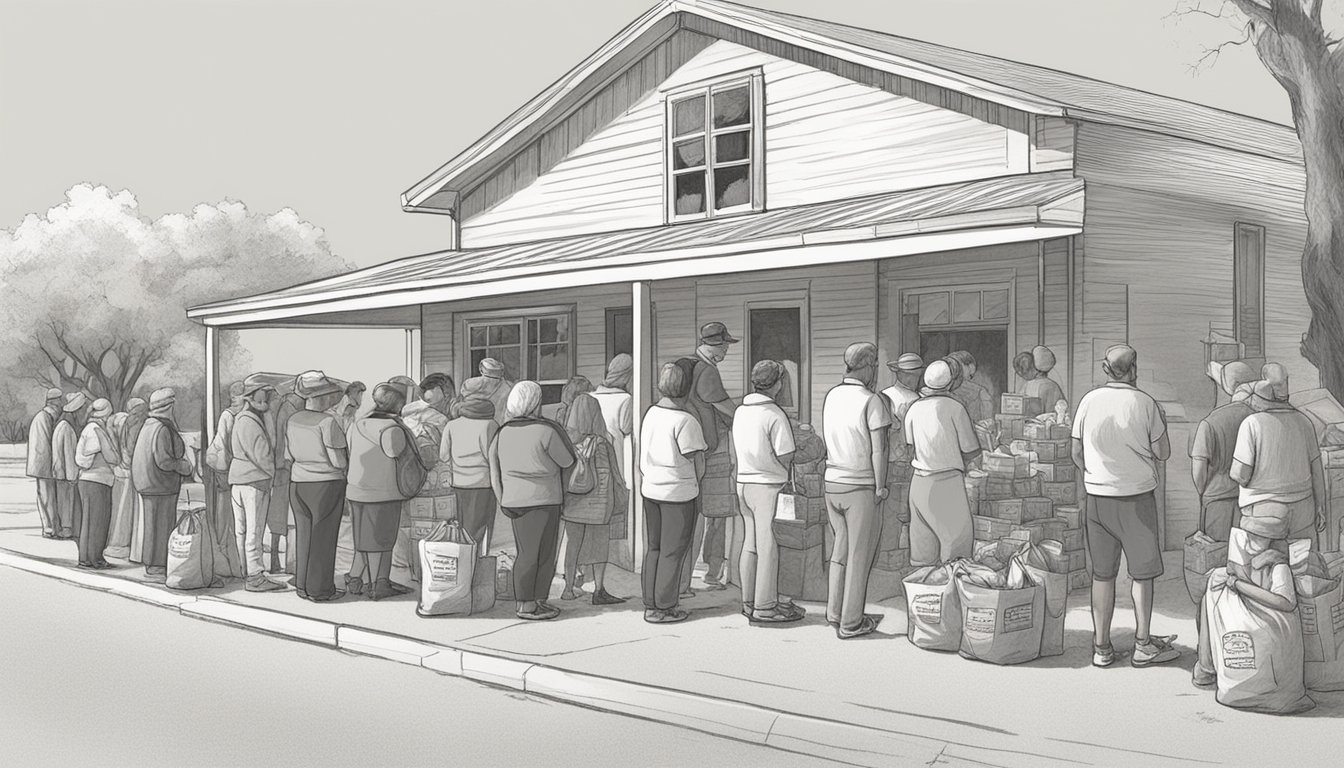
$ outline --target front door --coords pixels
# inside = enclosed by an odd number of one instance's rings
[[[986,388],[996,404],[1000,394],[1008,391],[1011,380],[1010,351],[1010,292],[1006,284],[978,284],[908,289],[902,293],[901,352],[917,350],[926,364],[958,350],[967,351],[976,359],[977,368],[976,381]]]

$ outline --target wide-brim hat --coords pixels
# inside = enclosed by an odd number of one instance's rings
[[[51,388],[46,391],[45,400],[49,402],[63,399],[64,393],[58,388]]]
[[[324,372],[317,370],[311,370],[297,375],[295,382],[295,394],[306,399],[317,398],[344,392],[344,387],[327,377]]]
[[[74,392],[66,396],[66,401],[62,408],[63,412],[70,413],[78,412],[88,404],[88,397],[81,392]]]
[[[149,405],[151,410],[159,410],[171,406],[175,403],[176,396],[174,390],[170,388],[164,388],[153,391],[150,396]]]
[[[904,353],[895,360],[887,362],[887,367],[892,371],[903,371],[912,372],[924,369],[924,363],[922,359],[918,354],[912,353]]]
[[[249,397],[259,391],[267,389],[274,390],[276,389],[274,385],[265,379],[257,375],[253,375],[244,380],[242,396]]]
[[[721,322],[710,322],[702,326],[700,335],[702,343],[714,345],[733,344],[741,341],[733,336],[728,332],[726,325]]]

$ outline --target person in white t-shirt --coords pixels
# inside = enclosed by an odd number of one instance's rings
[[[796,447],[788,417],[775,401],[784,381],[784,366],[776,361],[762,360],[753,367],[750,378],[755,392],[747,395],[735,413],[732,429],[732,442],[736,457],[739,509],[744,522],[745,538],[739,563],[744,615],[753,623],[783,623],[801,620],[805,613],[800,607],[778,600],[778,549],[773,529],[775,509],[780,494],[789,478],[789,470]]]
[[[903,433],[914,454],[912,465],[915,471],[910,484],[910,558],[913,566],[928,566],[970,556],[973,550],[974,534],[972,514],[964,483],[966,463],[979,455],[981,448],[966,407],[952,394],[958,386],[958,371],[947,359],[929,363],[925,373],[921,399],[910,405],[905,415]]]
[[[642,480],[640,491],[644,499],[647,539],[642,578],[646,622],[662,624],[683,621],[690,615],[678,607],[683,559],[688,556],[695,522],[700,480],[704,472],[706,443],[699,420],[686,409],[685,401],[692,382],[682,367],[670,362],[661,368],[658,384],[662,399],[645,414],[641,428],[639,457]]]
[[[1164,418],[1155,400],[1137,388],[1137,352],[1129,345],[1110,346],[1101,365],[1110,381],[1083,396],[1073,423],[1073,461],[1082,472],[1087,495],[1084,530],[1092,576],[1092,611],[1094,623],[1094,666],[1109,667],[1118,658],[1109,638],[1115,598],[1115,582],[1123,552],[1133,583],[1132,591],[1136,623],[1132,666],[1141,667],[1172,661],[1180,655],[1172,645],[1175,636],[1150,635],[1155,578],[1164,572],[1159,540],[1155,490],[1158,484],[1158,464],[1170,456],[1170,447]]]
[[[872,390],[877,374],[877,350],[874,344],[863,342],[850,345],[843,354],[847,372],[841,384],[828,391],[823,408],[823,434],[827,451],[824,491],[834,542],[829,565],[827,619],[842,640],[869,634],[877,628],[878,618],[864,613],[869,577],[879,544],[882,521],[880,506],[887,496],[888,429],[891,425],[890,412],[883,398]]]
[[[893,385],[880,392],[887,399],[892,418],[890,449],[890,461],[908,461],[908,442],[902,434],[905,414],[910,405],[919,399],[919,391],[925,364],[921,357],[914,353],[903,353],[897,360],[888,362],[887,367],[893,372],[894,380]]]
[[[1255,383],[1250,403],[1253,412],[1240,423],[1233,451],[1230,477],[1240,485],[1238,501],[1242,517],[1267,517],[1283,520],[1290,539],[1307,538],[1316,544],[1317,532],[1325,530],[1327,518],[1324,503],[1326,497],[1325,482],[1318,437],[1309,419],[1288,402],[1288,383],[1286,373]]]

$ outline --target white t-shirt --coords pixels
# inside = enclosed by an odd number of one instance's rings
[[[886,429],[891,425],[890,413],[884,399],[858,380],[846,377],[841,385],[830,390],[826,397],[823,410],[823,435],[827,451],[825,482],[864,487],[875,487],[876,482],[872,456],[872,431]]]
[[[883,390],[881,394],[888,400],[894,430],[903,430],[904,417],[910,406],[919,400],[919,394],[897,383]]]
[[[1296,409],[1285,408],[1253,413],[1241,422],[1232,458],[1253,470],[1249,484],[1239,490],[1239,505],[1243,507],[1264,501],[1292,503],[1309,497],[1313,491],[1310,465],[1320,457],[1318,438],[1310,421]]]
[[[630,436],[632,429],[632,395],[621,389],[599,386],[591,394],[599,405],[604,422],[611,437],[612,444],[617,447],[617,457],[623,477],[628,481],[629,473],[627,466],[629,462]]]
[[[737,466],[737,482],[745,484],[782,484],[788,481],[788,469],[779,461],[778,456],[793,453],[796,447],[788,417],[772,399],[765,395],[754,393],[746,396],[735,412],[732,428],[733,440]]]
[[[960,401],[950,396],[937,395],[919,399],[907,409],[904,420],[905,441],[914,448],[913,468],[922,475],[952,470],[965,471],[964,454],[980,450],[980,445],[967,410]]]
[[[700,493],[694,463],[686,454],[706,450],[707,446],[698,419],[686,411],[655,405],[646,413],[642,423],[640,447],[640,466],[642,474],[641,492],[645,498],[665,502],[684,502],[694,500]]]
[[[1157,486],[1157,459],[1152,446],[1166,434],[1166,425],[1156,402],[1152,397],[1131,385],[1118,382],[1110,382],[1087,393],[1079,404],[1073,426],[1072,437],[1082,441],[1085,468],[1084,483],[1087,494],[1110,497],[1127,497],[1154,491]]]

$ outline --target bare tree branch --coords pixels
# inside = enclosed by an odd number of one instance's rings
[[[1266,6],[1254,0],[1229,0],[1243,13],[1254,21],[1269,27],[1275,27],[1275,14],[1273,6]]]
[[[1309,18],[1318,25],[1322,25],[1322,11],[1324,0],[1310,0],[1310,5],[1308,11]]]
[[[1244,27],[1241,39],[1224,42],[1216,47],[1211,49],[1206,48],[1203,53],[1190,68],[1192,72],[1198,72],[1202,69],[1213,66],[1225,48],[1242,46],[1252,41],[1253,27],[1252,23],[1247,23]]]
[[[1204,8],[1201,0],[1179,2],[1174,10],[1164,18],[1168,19],[1191,15],[1201,15],[1216,19],[1225,19],[1230,17],[1224,14],[1230,0],[1224,0],[1220,3],[1218,11],[1215,13]]]

